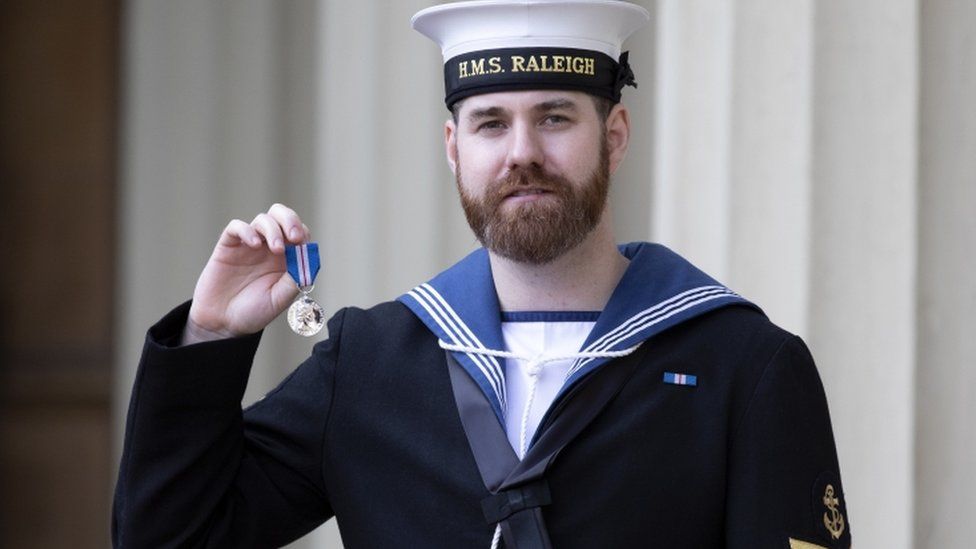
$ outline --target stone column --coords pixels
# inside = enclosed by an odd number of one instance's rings
[[[817,2],[815,15],[813,172],[811,234],[812,247],[809,303],[810,345],[817,358],[830,402],[854,536],[860,546],[908,548],[912,539],[914,426],[916,217],[918,6],[914,1],[867,0],[860,2]]]
[[[321,190],[312,207],[321,222],[316,230],[325,245],[327,259],[323,283],[329,305],[367,305],[395,297],[423,281],[477,245],[461,214],[443,145],[443,124],[450,115],[444,104],[440,52],[437,46],[410,28],[410,16],[433,2],[323,2],[319,23],[319,113],[316,186]]]
[[[972,520],[976,504],[976,482],[971,471],[976,454],[976,359],[976,205],[976,109],[972,100],[976,95],[976,34],[972,23],[976,20],[976,4],[962,0],[920,1],[920,151],[918,193],[919,206],[917,365],[915,394],[916,448],[915,548],[968,547],[976,537],[976,521]]]
[[[657,34],[657,53],[655,161],[652,225],[654,238],[681,253],[720,280],[728,279],[729,223],[728,199],[731,185],[729,170],[729,132],[732,78],[733,2],[665,0],[658,3]]]

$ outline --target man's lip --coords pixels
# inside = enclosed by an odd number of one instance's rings
[[[552,192],[548,190],[543,188],[537,188],[534,187],[530,188],[522,188],[514,190],[506,195],[506,198],[521,197],[538,195],[547,194]]]

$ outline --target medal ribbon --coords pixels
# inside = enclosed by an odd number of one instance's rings
[[[286,261],[289,274],[301,289],[310,288],[313,284],[319,270],[320,266],[319,252],[317,243],[309,243],[295,246],[290,245],[285,248]]]

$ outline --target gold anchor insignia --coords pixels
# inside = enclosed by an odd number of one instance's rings
[[[839,504],[839,499],[835,496],[834,487],[828,483],[823,499],[823,503],[829,511],[829,517],[827,512],[823,516],[824,525],[834,539],[839,539],[845,530],[845,523],[843,515],[838,508]]]

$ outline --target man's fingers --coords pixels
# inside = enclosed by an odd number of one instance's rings
[[[261,235],[268,244],[268,247],[274,252],[282,252],[284,249],[284,237],[279,223],[271,216],[265,213],[261,213],[256,216],[250,225]]]
[[[248,246],[254,248],[261,246],[262,242],[261,238],[257,232],[247,223],[238,219],[234,219],[228,223],[221,235],[219,244],[230,246],[236,245],[242,242]]]
[[[274,203],[269,210],[268,213],[278,224],[287,240],[293,243],[300,243],[304,241],[306,237],[306,232],[300,218],[295,211],[279,203]]]
[[[295,212],[286,206],[277,203],[272,205],[268,212],[258,214],[250,223],[237,219],[232,220],[225,228],[220,239],[220,245],[235,246],[242,243],[252,248],[260,248],[265,241],[269,249],[275,253],[282,253],[287,243],[300,243],[310,240],[310,231]]]

